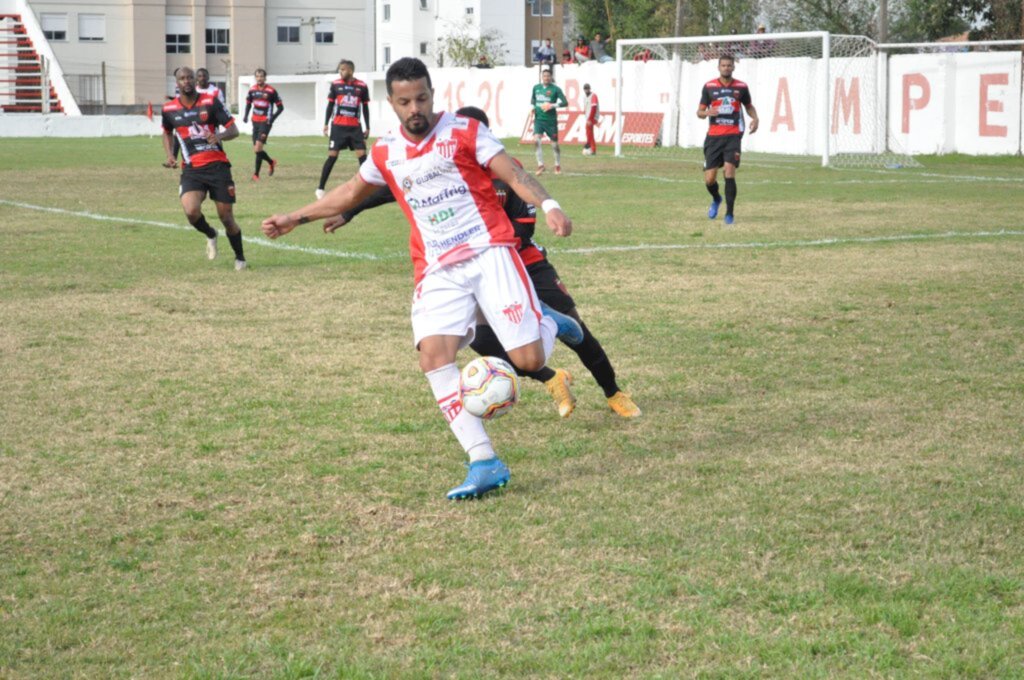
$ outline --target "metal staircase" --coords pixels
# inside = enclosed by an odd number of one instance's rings
[[[39,54],[19,14],[0,14],[0,113],[64,113],[64,107],[49,77],[49,60]]]

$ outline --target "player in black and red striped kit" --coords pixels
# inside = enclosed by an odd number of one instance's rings
[[[326,184],[340,151],[344,149],[350,149],[354,151],[360,165],[366,160],[366,147],[365,140],[370,132],[369,102],[370,98],[368,88],[365,82],[354,78],[354,63],[349,60],[341,60],[338,69],[340,78],[332,82],[329,91],[323,133],[330,136],[328,157],[323,166],[319,186],[315,193],[316,197],[320,198],[324,195]],[[360,124],[360,109],[365,121],[365,131]]]
[[[612,410],[622,417],[629,418],[640,416],[641,412],[630,396],[618,387],[615,371],[603,348],[579,315],[574,301],[543,249],[533,242],[536,220],[536,207],[522,199],[503,181],[493,180],[494,188],[504,209],[514,228],[518,252],[541,302],[559,313],[570,316],[578,322],[583,332],[582,341],[575,344],[565,342],[579,357],[602,389]],[[562,418],[568,417],[575,409],[576,399],[570,389],[572,378],[568,371],[545,366],[538,371],[526,372],[516,369],[518,373],[543,383],[554,400]],[[390,187],[382,187],[354,209],[324,223],[324,232],[331,233],[349,222],[362,211],[396,201]],[[492,329],[487,324],[478,324],[471,348],[482,356],[496,356],[504,359],[514,366]],[[455,113],[489,124],[485,111],[475,107],[462,107]]]
[[[270,166],[269,175],[273,176],[276,168],[276,162],[266,152],[264,148],[274,122],[284,110],[283,102],[275,88],[266,84],[266,71],[262,69],[257,69],[254,74],[257,83],[249,90],[246,99],[246,108],[243,117],[243,123],[247,123],[251,110],[252,114],[252,136],[256,158],[255,163],[254,181],[258,181],[262,163],[265,159]]]
[[[735,61],[731,55],[722,55],[718,64],[720,76],[704,85],[697,113],[698,118],[709,120],[709,127],[704,146],[705,161],[704,166],[705,185],[713,200],[708,210],[708,219],[716,219],[722,199],[717,180],[718,169],[724,166],[726,211],[725,225],[734,224],[734,208],[737,191],[735,177],[736,170],[740,164],[742,137],[745,131],[745,124],[741,105],[750,117],[749,133],[754,134],[758,127],[758,115],[752,103],[747,84],[732,77]]]
[[[175,160],[172,139],[178,139],[183,161],[179,195],[186,217],[193,227],[208,237],[207,258],[214,259],[217,254],[217,231],[210,226],[202,212],[201,205],[207,194],[215,201],[217,211],[235,255],[235,270],[243,270],[247,266],[243,251],[241,231],[233,216],[233,205],[235,201],[235,187],[230,170],[230,165],[221,142],[236,138],[239,134],[235,121],[215,95],[199,93],[196,89],[194,72],[189,67],[181,67],[176,72],[179,95],[164,105],[162,112],[163,144],[168,163],[173,164]]]

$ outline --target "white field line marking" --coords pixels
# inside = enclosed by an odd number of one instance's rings
[[[192,231],[192,227],[180,224],[104,215],[83,211],[74,211],[0,199],[0,204],[34,210],[78,217],[100,221],[130,224],[137,224],[177,230]],[[351,259],[382,260],[408,256],[404,254],[397,254],[382,256],[368,253],[350,252],[321,248],[302,246],[269,240],[262,237],[255,237],[243,236],[243,241],[253,244],[275,249]]]
[[[997,231],[967,232],[952,231],[930,234],[905,234],[871,237],[840,237],[806,240],[743,242],[708,244],[640,244],[628,246],[603,246],[587,248],[545,248],[555,254],[592,254],[641,251],[759,249],[802,248],[838,245],[939,240],[959,238],[989,238],[1013,236],[1024,236],[1024,230],[999,230]],[[275,249],[344,258],[380,261],[408,257],[405,253],[380,255],[292,245],[259,237],[244,237],[246,242]],[[83,211],[73,211],[0,199],[0,204],[40,211],[67,215],[100,221],[153,226],[188,231],[193,229],[179,224],[102,215]]]
[[[1024,178],[943,175],[935,173],[917,173],[913,175],[895,176],[888,178],[835,179],[818,181],[766,179],[743,179],[741,184],[750,185],[770,184],[775,185],[798,185],[802,186],[819,185],[864,184],[950,183],[955,181],[972,182],[1024,183]],[[666,183],[699,185],[702,177],[674,178],[658,176],[609,173],[576,173],[563,171],[564,176],[577,177],[624,178]]]

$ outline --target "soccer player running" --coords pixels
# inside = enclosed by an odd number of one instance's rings
[[[625,418],[639,417],[642,413],[630,396],[621,390],[617,384],[615,371],[603,348],[579,315],[575,303],[543,249],[533,242],[536,219],[536,207],[519,197],[508,184],[496,179],[493,184],[505,212],[512,223],[516,238],[516,247],[542,304],[571,317],[580,323],[583,341],[572,342],[575,338],[559,338],[576,353],[601,387],[612,411]],[[569,417],[575,408],[576,399],[571,390],[572,376],[568,371],[546,366],[536,371],[524,371],[517,368],[518,373],[543,383],[553,399],[561,417]],[[325,230],[333,231],[351,222],[361,211],[396,201],[394,196],[387,187],[377,191],[355,208],[325,222]],[[485,324],[478,324],[471,348],[482,356],[495,356],[509,361],[507,354],[491,328]],[[476,107],[462,107],[455,112],[489,126],[489,121],[484,111]]]
[[[353,77],[355,64],[349,60],[342,60],[338,66],[339,79],[333,81],[328,92],[328,101],[323,132],[330,137],[328,157],[323,165],[319,185],[315,194],[318,199],[324,196],[326,183],[341,150],[350,149],[354,151],[360,165],[366,160],[366,146],[365,142],[370,130],[369,102],[370,98],[366,83]],[[361,127],[359,118],[360,108],[366,125],[365,132]]]
[[[201,206],[208,193],[215,203],[219,217],[235,255],[235,269],[240,271],[246,269],[241,230],[234,218],[235,188],[228,159],[223,149],[222,142],[236,138],[239,132],[234,120],[219,99],[211,94],[201,94],[196,90],[194,73],[190,67],[182,67],[176,71],[179,95],[164,105],[162,111],[163,144],[168,164],[175,161],[172,139],[178,139],[183,159],[183,167],[180,183],[180,200],[189,223],[207,237],[206,256],[211,260],[217,257],[217,231],[210,226],[202,212]]]
[[[243,117],[243,123],[247,123],[251,111],[252,114],[252,137],[255,156],[255,171],[252,177],[253,181],[259,181],[262,163],[265,159],[269,165],[269,175],[273,177],[276,167],[276,162],[265,152],[265,146],[273,125],[284,109],[283,102],[275,88],[266,84],[266,71],[261,68],[255,71],[256,84],[250,88],[246,98],[246,107]]]
[[[484,316],[517,367],[533,372],[544,366],[559,332],[557,320],[541,313],[541,305],[515,249],[515,233],[492,188],[491,175],[508,183],[517,193],[546,211],[548,225],[557,236],[570,236],[573,223],[539,183],[513,162],[491,132],[475,120],[433,110],[433,90],[428,70],[419,59],[402,58],[392,64],[386,74],[387,97],[402,126],[376,140],[369,159],[348,182],[329,191],[323,198],[292,213],[272,216],[263,221],[263,234],[275,239],[310,221],[328,218],[355,207],[379,186],[389,186],[410,223],[410,246],[415,278],[411,317],[419,361],[445,419],[471,460],[467,478],[446,494],[450,500],[475,497],[506,485],[511,477],[507,466],[498,458],[481,420],[463,409],[459,397],[459,369],[455,362],[458,350],[472,341],[478,313]]]
[[[709,120],[709,128],[704,145],[704,177],[707,190],[713,198],[708,211],[708,218],[713,220],[717,217],[722,198],[717,180],[718,169],[724,166],[726,211],[724,221],[726,225],[734,224],[734,209],[737,192],[735,175],[740,163],[742,137],[744,133],[744,119],[741,106],[745,108],[750,118],[750,134],[756,133],[758,126],[758,115],[752,103],[747,84],[732,77],[735,64],[734,57],[727,54],[720,57],[718,63],[720,77],[703,85],[701,99],[697,112],[697,117]]]
[[[568,107],[568,102],[562,89],[554,84],[550,68],[545,68],[542,72],[542,82],[534,86],[531,97],[531,103],[534,107],[534,126],[535,148],[537,163],[537,175],[542,174],[545,170],[544,160],[542,148],[542,136],[546,135],[552,143],[555,162],[554,174],[561,174],[560,157],[560,148],[558,140],[558,130],[557,107]]]

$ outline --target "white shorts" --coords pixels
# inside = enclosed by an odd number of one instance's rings
[[[413,292],[412,321],[415,347],[426,337],[438,335],[461,336],[460,348],[466,347],[473,340],[477,323],[485,323],[490,326],[505,349],[512,350],[540,339],[541,307],[532,283],[518,253],[510,247],[489,247],[470,259],[435,270],[424,277]]]

